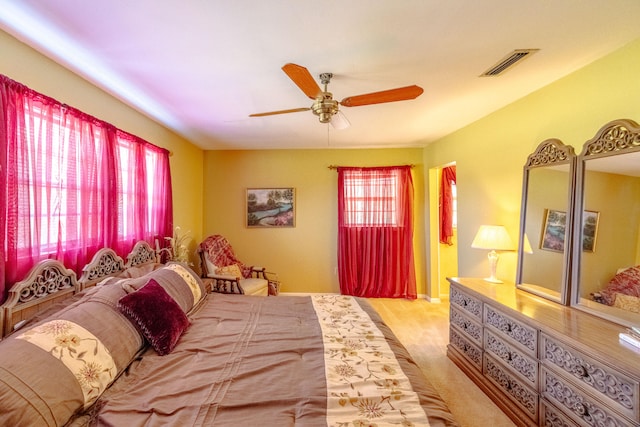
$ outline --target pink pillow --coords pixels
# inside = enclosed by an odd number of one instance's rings
[[[181,335],[190,323],[184,312],[177,303],[154,279],[150,279],[142,288],[121,298],[118,302],[118,307],[133,323],[139,327],[145,337],[160,356],[170,353],[174,348]]]

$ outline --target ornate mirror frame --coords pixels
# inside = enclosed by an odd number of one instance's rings
[[[566,145],[558,139],[547,139],[539,144],[536,150],[528,157],[523,169],[523,184],[516,284],[518,288],[562,304],[568,304],[571,258],[572,254],[573,212],[575,189],[575,175],[576,155],[573,147]],[[548,220],[554,217],[564,219],[564,235],[559,237],[551,244],[546,238],[549,231],[561,230],[563,225]],[[558,285],[551,286],[548,277],[550,271]],[[532,270],[538,272],[541,277],[534,278],[528,272]],[[566,182],[558,183],[558,178],[565,179],[566,174]],[[557,268],[548,268],[554,264]],[[562,193],[566,188],[566,195]],[[537,266],[532,269],[531,265]]]
[[[590,292],[594,282],[602,284],[600,291],[608,287],[624,268],[640,264],[640,192],[637,188],[636,179],[640,184],[640,126],[632,120],[623,119],[612,121],[601,127],[594,137],[585,143],[577,162],[576,200],[574,214],[574,232],[573,264],[571,286],[571,305],[617,323],[632,326],[640,325],[640,314],[598,302],[600,292]],[[597,234],[590,234],[587,238],[593,237],[593,248],[583,248],[583,233],[585,222],[583,212],[588,209],[598,210]],[[635,230],[624,229],[620,226],[625,223],[639,228]],[[626,166],[635,166],[637,173],[625,172]],[[625,244],[633,248],[632,253],[625,252]],[[588,168],[600,176],[588,175]],[[599,193],[594,194],[596,187],[602,188]],[[623,194],[619,194],[622,187],[626,190]],[[592,199],[585,197],[586,190]],[[607,195],[605,200],[600,194]],[[612,184],[620,182],[617,187]],[[590,183],[593,187],[587,188]]]

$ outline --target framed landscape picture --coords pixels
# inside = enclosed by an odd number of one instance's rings
[[[295,227],[295,189],[291,187],[284,187],[282,188],[248,188],[246,192],[246,226],[250,228],[268,228]]]
[[[557,210],[545,209],[545,214],[543,232],[541,240],[540,248],[545,250],[561,252],[564,251],[566,224],[566,212]]]
[[[544,227],[540,247],[546,250],[564,252],[564,245],[566,225],[566,212],[557,210],[545,209]],[[583,216],[582,250],[586,252],[594,252],[597,234],[599,216],[599,212],[584,210]]]
[[[582,247],[583,251],[588,252],[594,252],[595,248],[597,233],[599,218],[599,212],[593,211],[584,211],[583,215],[583,234]]]

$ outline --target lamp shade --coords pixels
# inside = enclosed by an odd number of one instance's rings
[[[471,245],[474,248],[494,250],[515,250],[515,247],[505,227],[497,225],[481,225]]]

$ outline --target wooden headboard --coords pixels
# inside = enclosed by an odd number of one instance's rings
[[[115,251],[109,248],[103,248],[96,253],[93,258],[92,261],[83,268],[83,272],[79,280],[82,289],[95,285],[106,277],[114,276],[125,270],[125,263],[123,259],[115,253]]]
[[[20,324],[27,321],[48,308],[109,277],[118,275],[128,268],[157,262],[156,252],[146,241],[138,241],[128,255],[126,264],[111,248],[104,248],[97,252],[90,263],[83,268],[79,281],[75,272],[65,267],[59,260],[45,260],[40,262],[33,267],[25,279],[14,284],[9,291],[8,298],[0,307],[0,338],[5,336],[14,330]]]
[[[56,260],[45,260],[38,263],[30,272],[27,278],[13,285],[9,291],[8,300],[1,306],[4,314],[4,323],[2,337],[11,332],[16,325],[29,319],[54,304],[80,291],[80,285],[77,280],[75,272],[66,268],[63,264]]]

